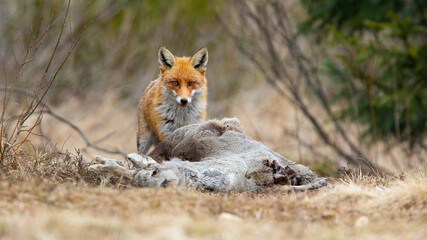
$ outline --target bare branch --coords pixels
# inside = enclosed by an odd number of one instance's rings
[[[26,48],[27,52],[26,51],[27,55],[30,48],[30,45],[32,40],[34,41],[37,35],[38,35],[39,27],[40,29],[40,24],[42,16],[42,12],[44,7],[44,0],[42,0],[41,5],[39,11],[39,13],[37,22],[34,32],[32,28],[31,29],[30,38],[29,36]]]
[[[66,124],[76,131],[79,134],[89,147],[90,147],[103,152],[113,154],[118,154],[123,156],[127,156],[125,152],[120,150],[112,150],[105,148],[101,147],[97,145],[91,141],[89,139],[83,131],[75,124],[61,115],[52,110],[50,106],[45,103],[43,103],[42,107],[43,105],[44,110],[39,113],[47,113],[55,118],[60,121]],[[8,88],[0,87],[0,91],[6,90],[7,91],[30,96],[34,98],[38,97],[33,93],[21,88]]]
[[[25,48],[24,46],[22,37],[20,31],[17,29],[15,24],[12,24],[19,38],[20,43],[23,53],[24,56],[25,54]]]
[[[53,59],[58,47],[59,43],[61,39],[64,28],[68,15],[70,7],[71,1],[72,0],[68,0],[68,3],[64,18],[61,30],[60,31],[57,42],[56,43],[55,47],[53,51],[50,59],[45,71],[45,73],[47,73],[49,69]]]
[[[259,4],[255,1],[251,2],[240,0],[234,0],[233,2],[237,11],[241,18],[251,20],[249,21],[243,20],[243,26],[234,27],[235,31],[230,30],[229,24],[225,24],[221,21],[224,28],[240,51],[261,70],[268,82],[274,86],[276,90],[287,99],[296,104],[303,114],[309,121],[320,138],[339,155],[354,165],[362,165],[369,171],[373,169],[373,165],[359,148],[351,141],[340,122],[332,112],[327,98],[316,70],[316,67],[311,58],[306,56],[299,46],[296,37],[297,33],[290,20],[286,9],[283,2],[275,1],[268,1],[263,4]],[[306,83],[309,90],[313,92],[320,102],[322,109],[332,121],[334,127],[341,137],[340,141],[348,145],[352,153],[349,153],[337,144],[315,116],[311,112],[300,91],[299,87],[302,82]],[[247,36],[256,35],[257,32],[261,35],[260,40],[248,47],[242,46],[242,40]],[[283,50],[288,51],[288,55],[291,59],[291,65],[285,65],[284,56],[280,54]],[[298,75],[297,79],[291,76],[291,68],[295,68]],[[282,82],[290,96],[285,95],[283,89],[278,87]],[[240,29],[246,29],[239,34],[234,33]],[[266,51],[262,50],[262,46],[266,47]]]

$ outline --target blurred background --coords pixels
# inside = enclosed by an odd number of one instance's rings
[[[369,0],[239,1],[178,0],[174,1],[134,0],[72,0],[67,12],[68,1],[54,0],[1,0],[0,5],[0,36],[2,104],[1,153],[3,162],[17,154],[28,156],[38,156],[50,152],[65,153],[78,151],[89,161],[95,154],[123,158],[114,151],[127,153],[136,151],[136,113],[138,100],[148,83],[158,76],[157,50],[161,46],[165,46],[178,56],[192,56],[200,47],[208,46],[209,52],[207,75],[209,92],[208,118],[238,117],[244,125],[246,134],[294,161],[307,164],[322,175],[333,175],[341,167],[358,167],[371,171],[383,170],[394,171],[426,167],[427,145],[426,135],[427,127],[427,2],[419,0]],[[41,104],[32,103],[35,96]]]

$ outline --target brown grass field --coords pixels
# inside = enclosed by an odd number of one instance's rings
[[[289,192],[279,187],[267,189],[262,193],[204,193],[189,189],[144,189],[117,185],[109,187],[101,186],[80,171],[78,165],[64,163],[74,161],[66,158],[53,162],[52,157],[36,162],[21,164],[21,169],[1,174],[0,191],[0,239],[286,239],[423,239],[427,234],[427,171],[421,171],[402,174],[398,176],[366,176],[357,172],[338,178],[329,178],[329,186],[318,191],[304,192]],[[23,167],[29,163],[37,167],[31,169]]]
[[[51,153],[34,139],[34,147],[4,164],[9,167],[0,171],[0,239],[286,239],[424,239],[427,234],[427,170],[412,171],[395,169],[394,174],[369,176],[353,170],[339,178],[330,178],[328,187],[312,192],[292,192],[279,188],[266,189],[263,193],[204,193],[189,189],[143,189],[126,186],[117,183],[112,186],[103,186],[79,164],[83,158],[88,162],[94,154],[108,155],[86,148],[80,137],[67,126],[45,117],[46,133],[54,137],[53,142],[60,143],[56,146],[62,153]],[[128,152],[134,151],[134,131],[135,120],[132,106],[94,108],[71,101],[58,111],[67,116],[67,109],[81,109],[69,118],[75,122],[93,139],[102,138],[107,132],[114,131],[113,135],[101,144],[112,149],[118,148]],[[297,144],[273,129],[293,128],[294,119],[273,108],[256,107],[257,111],[251,111],[248,103],[241,108],[232,110],[242,121],[248,134],[278,152],[297,156]],[[66,154],[79,148],[83,149],[81,158]],[[319,157],[303,151],[305,159],[319,159]],[[278,96],[267,94],[264,102]],[[86,118],[87,114],[98,117]],[[235,102],[246,102],[237,98]],[[325,155],[329,152],[318,150]],[[316,166],[314,161],[309,167]]]

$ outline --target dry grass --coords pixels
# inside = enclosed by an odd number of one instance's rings
[[[340,167],[347,167],[347,162],[339,160],[335,153],[322,142],[307,121],[303,119],[300,112],[296,117],[296,110],[294,106],[279,96],[275,90],[268,85],[264,85],[218,102],[209,102],[208,109],[224,109],[227,113],[219,115],[210,113],[209,118],[238,117],[244,125],[246,134],[254,139],[262,142],[271,149],[286,156],[291,160],[309,165],[313,168],[317,164],[327,161],[336,170]],[[135,130],[137,126],[136,111],[137,99],[132,103],[120,101],[114,92],[105,92],[102,96],[95,94],[84,101],[74,97],[54,109],[57,112],[81,128],[88,138],[99,146],[113,150],[121,150],[125,152],[136,152]],[[383,144],[379,143],[368,148],[369,155],[379,167],[395,172],[399,172],[406,169],[425,168],[425,162],[419,159],[427,159],[427,150],[408,155],[411,151],[403,147],[403,144],[388,148]],[[107,157],[121,157],[90,148],[78,134],[66,124],[60,122],[47,114],[45,114],[42,123],[45,133],[55,145],[57,149],[63,152],[79,149],[86,158],[90,159],[97,155],[103,155]],[[36,136],[31,139],[32,143],[42,149],[47,143],[41,138]],[[346,129],[355,139],[357,135],[357,126],[350,126]],[[317,110],[314,105],[312,111]],[[295,136],[298,132],[299,140]]]
[[[100,187],[95,179],[87,177],[88,173],[79,169],[79,157],[73,156],[42,158],[27,157],[16,162],[20,168],[3,170],[0,179],[0,238],[5,239],[138,239],[142,238],[167,239],[258,239],[263,238],[280,239],[286,238],[313,239],[422,239],[427,233],[427,171],[420,171],[397,176],[378,177],[366,176],[356,173],[337,179],[331,179],[332,187],[313,192],[289,193],[278,188],[267,190],[263,193],[203,193],[187,189],[141,189],[117,185],[110,187]],[[29,165],[37,166],[33,168],[24,167]],[[50,174],[42,175],[43,170]],[[38,159],[36,165],[33,159]]]
[[[142,238],[165,239],[266,239],[282,239],[286,237],[290,239],[423,239],[427,234],[427,182],[425,170],[396,176],[379,177],[362,175],[356,172],[340,179],[331,179],[333,187],[314,192],[290,193],[277,188],[259,194],[247,193],[202,193],[186,189],[139,189],[121,185],[119,181],[112,187],[99,187],[100,181],[85,170],[84,158],[90,160],[93,154],[106,154],[87,148],[83,157],[78,155],[50,153],[42,147],[47,143],[33,141],[34,148],[27,149],[5,163],[9,167],[0,172],[0,239],[99,239],[138,239]],[[226,103],[214,103],[228,105],[240,102],[241,109],[227,109],[241,119],[249,135],[263,142],[276,151],[297,156],[297,142],[287,137],[283,137],[283,132],[276,129],[295,128],[292,105],[284,102],[267,87],[250,96],[258,96],[255,102],[245,101],[245,93]],[[134,137],[135,121],[134,108],[128,104],[117,104],[113,98],[106,97],[96,108],[89,104],[82,104],[75,98],[57,108],[59,112],[77,124],[94,142],[110,132],[115,133],[98,144],[114,149],[119,148],[129,152],[134,151]],[[47,116],[44,120],[45,132],[63,153],[85,147],[80,138],[68,127]],[[306,159],[322,157],[303,152]],[[273,106],[265,104],[272,101],[282,103]],[[310,131],[301,126],[302,133]],[[311,139],[309,135],[303,135],[303,139]],[[286,105],[287,113],[282,112]]]

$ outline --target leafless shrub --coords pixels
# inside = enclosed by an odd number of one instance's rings
[[[376,168],[365,152],[361,148],[360,144],[351,139],[343,124],[334,116],[327,97],[327,92],[319,76],[317,51],[315,45],[299,37],[296,27],[290,17],[289,1],[252,1],[234,0],[231,9],[234,21],[226,21],[218,15],[218,18],[225,30],[234,42],[236,47],[260,70],[268,83],[275,87],[282,97],[295,104],[304,117],[312,126],[314,130],[323,142],[328,146],[342,159],[354,166],[360,166],[364,170],[371,172],[376,172]],[[319,104],[321,110],[332,122],[332,131],[326,127],[311,109],[305,93],[307,88]]]
[[[91,143],[79,128],[61,116],[55,113],[50,107],[46,105],[47,95],[59,73],[77,46],[84,33],[87,28],[101,13],[98,14],[87,22],[77,34],[73,34],[71,23],[69,16],[71,0],[69,0],[58,32],[56,43],[40,78],[34,76],[33,82],[37,82],[36,87],[30,90],[18,88],[16,86],[17,82],[23,78],[24,72],[28,65],[38,60],[37,56],[41,48],[49,46],[43,46],[47,36],[52,27],[59,20],[54,20],[55,15],[53,9],[44,31],[39,34],[44,3],[44,1],[42,1],[38,18],[35,28],[32,28],[25,45],[21,32],[15,28],[17,34],[19,38],[22,51],[22,60],[20,61],[15,57],[16,64],[18,65],[16,76],[12,81],[8,81],[5,60],[4,56],[2,55],[4,86],[0,87],[3,93],[3,99],[0,123],[0,167],[5,167],[5,162],[11,163],[17,168],[19,168],[19,162],[17,158],[22,155],[22,147],[25,143],[31,145],[28,138],[33,135],[37,135],[34,130],[41,122],[45,112],[68,124],[73,128],[78,131],[87,142],[89,146],[95,147],[97,146]],[[23,105],[16,117],[12,116],[8,116],[8,107],[10,107],[11,93],[17,93],[25,96]],[[57,48],[63,41],[66,30],[67,21],[69,21],[69,32],[65,42],[69,44],[67,49]],[[32,117],[36,117],[35,123],[28,120]],[[14,112],[18,111],[14,108]]]

